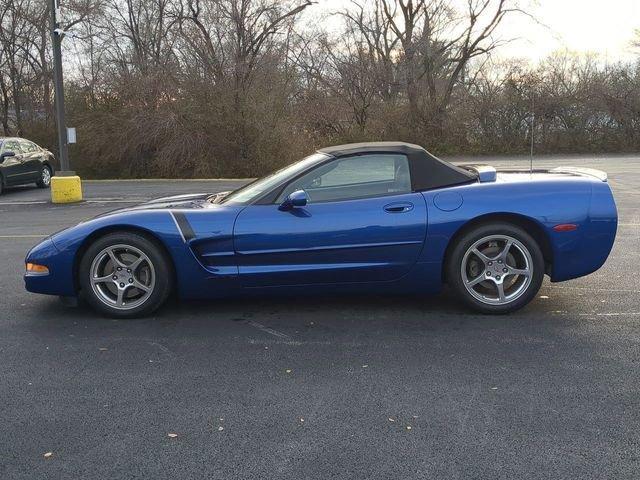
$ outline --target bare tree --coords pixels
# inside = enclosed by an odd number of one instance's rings
[[[496,60],[491,54],[503,44],[499,27],[507,16],[520,12],[516,0],[353,0],[340,6],[338,31],[327,29],[308,0],[61,0],[64,30],[73,29],[75,36],[63,42],[68,120],[79,127],[79,143],[71,148],[77,170],[92,176],[255,176],[294,160],[323,144],[368,140],[398,139],[418,142],[438,152],[527,152],[534,114],[536,147],[540,151],[626,151],[640,148],[640,63],[610,64],[586,56],[556,55],[536,65]],[[54,147],[48,2],[37,0],[7,0],[0,4],[0,130],[4,135],[22,133],[50,148]]]
[[[356,30],[381,66],[380,71],[385,72],[388,83],[386,91],[393,92],[395,79],[401,79],[412,125],[418,130],[426,126],[433,132],[440,133],[455,89],[463,81],[464,73],[470,62],[482,56],[486,56],[502,43],[494,34],[506,15],[520,11],[512,0],[468,0],[465,14],[458,13],[450,0],[427,1],[423,0],[375,0],[369,10],[358,2],[341,14],[347,19],[347,32]]]

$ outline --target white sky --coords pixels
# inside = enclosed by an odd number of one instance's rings
[[[535,62],[555,51],[567,49],[576,52],[599,54],[603,59],[611,61],[628,60],[640,57],[640,52],[634,52],[630,44],[634,36],[634,29],[640,28],[640,0],[521,0],[521,5],[543,25],[539,24],[525,16],[516,14],[505,21],[498,32],[501,39],[519,38],[512,43],[501,48],[498,54],[504,57],[514,57],[528,59]],[[317,0],[316,11],[335,11],[348,4],[348,0]],[[359,0],[362,4],[368,0]]]

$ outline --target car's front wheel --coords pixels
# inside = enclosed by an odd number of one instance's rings
[[[43,165],[40,175],[39,179],[36,181],[36,185],[40,188],[49,188],[51,183],[52,170],[48,165]]]
[[[448,260],[447,269],[447,280],[452,287],[469,306],[483,313],[504,314],[521,308],[531,301],[539,290],[544,276],[544,259],[540,247],[532,237],[520,227],[506,223],[493,223],[476,227],[462,236],[454,247]]]
[[[165,302],[171,290],[173,276],[170,262],[163,250],[155,241],[141,234],[130,232],[116,232],[105,235],[91,244],[82,257],[78,272],[82,298],[96,310],[111,317],[124,318],[138,317],[151,314]]]

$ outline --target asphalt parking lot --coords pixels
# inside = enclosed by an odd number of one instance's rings
[[[640,156],[576,157],[538,159],[535,166],[575,164],[607,170],[619,207],[620,225],[614,250],[604,268],[588,277],[560,284],[545,283],[538,298],[522,311],[507,317],[478,316],[463,309],[449,293],[431,298],[400,297],[310,298],[173,303],[152,318],[129,321],[106,320],[83,308],[66,308],[55,298],[28,294],[23,287],[24,254],[41,237],[99,213],[150,198],[179,193],[229,190],[243,181],[148,181],[84,182],[85,203],[63,206],[49,204],[47,191],[28,188],[9,189],[0,201],[0,479],[200,478],[231,479],[356,479],[469,478],[638,479],[640,468]],[[524,160],[499,159],[489,164],[525,166]]]

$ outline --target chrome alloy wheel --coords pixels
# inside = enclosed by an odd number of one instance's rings
[[[468,248],[463,258],[461,266],[461,272],[463,283],[467,291],[476,299],[486,304],[493,305],[504,305],[512,302],[524,294],[532,281],[533,273],[533,262],[530,252],[521,242],[514,238],[506,235],[491,235],[480,239]]]
[[[129,310],[137,307],[146,302],[153,292],[156,278],[154,266],[148,256],[136,247],[123,244],[109,246],[102,250],[94,259],[90,268],[91,286],[97,298],[107,306],[120,310]]]
[[[45,186],[49,186],[51,181],[51,172],[49,168],[45,166],[42,170],[41,179],[43,185]]]

